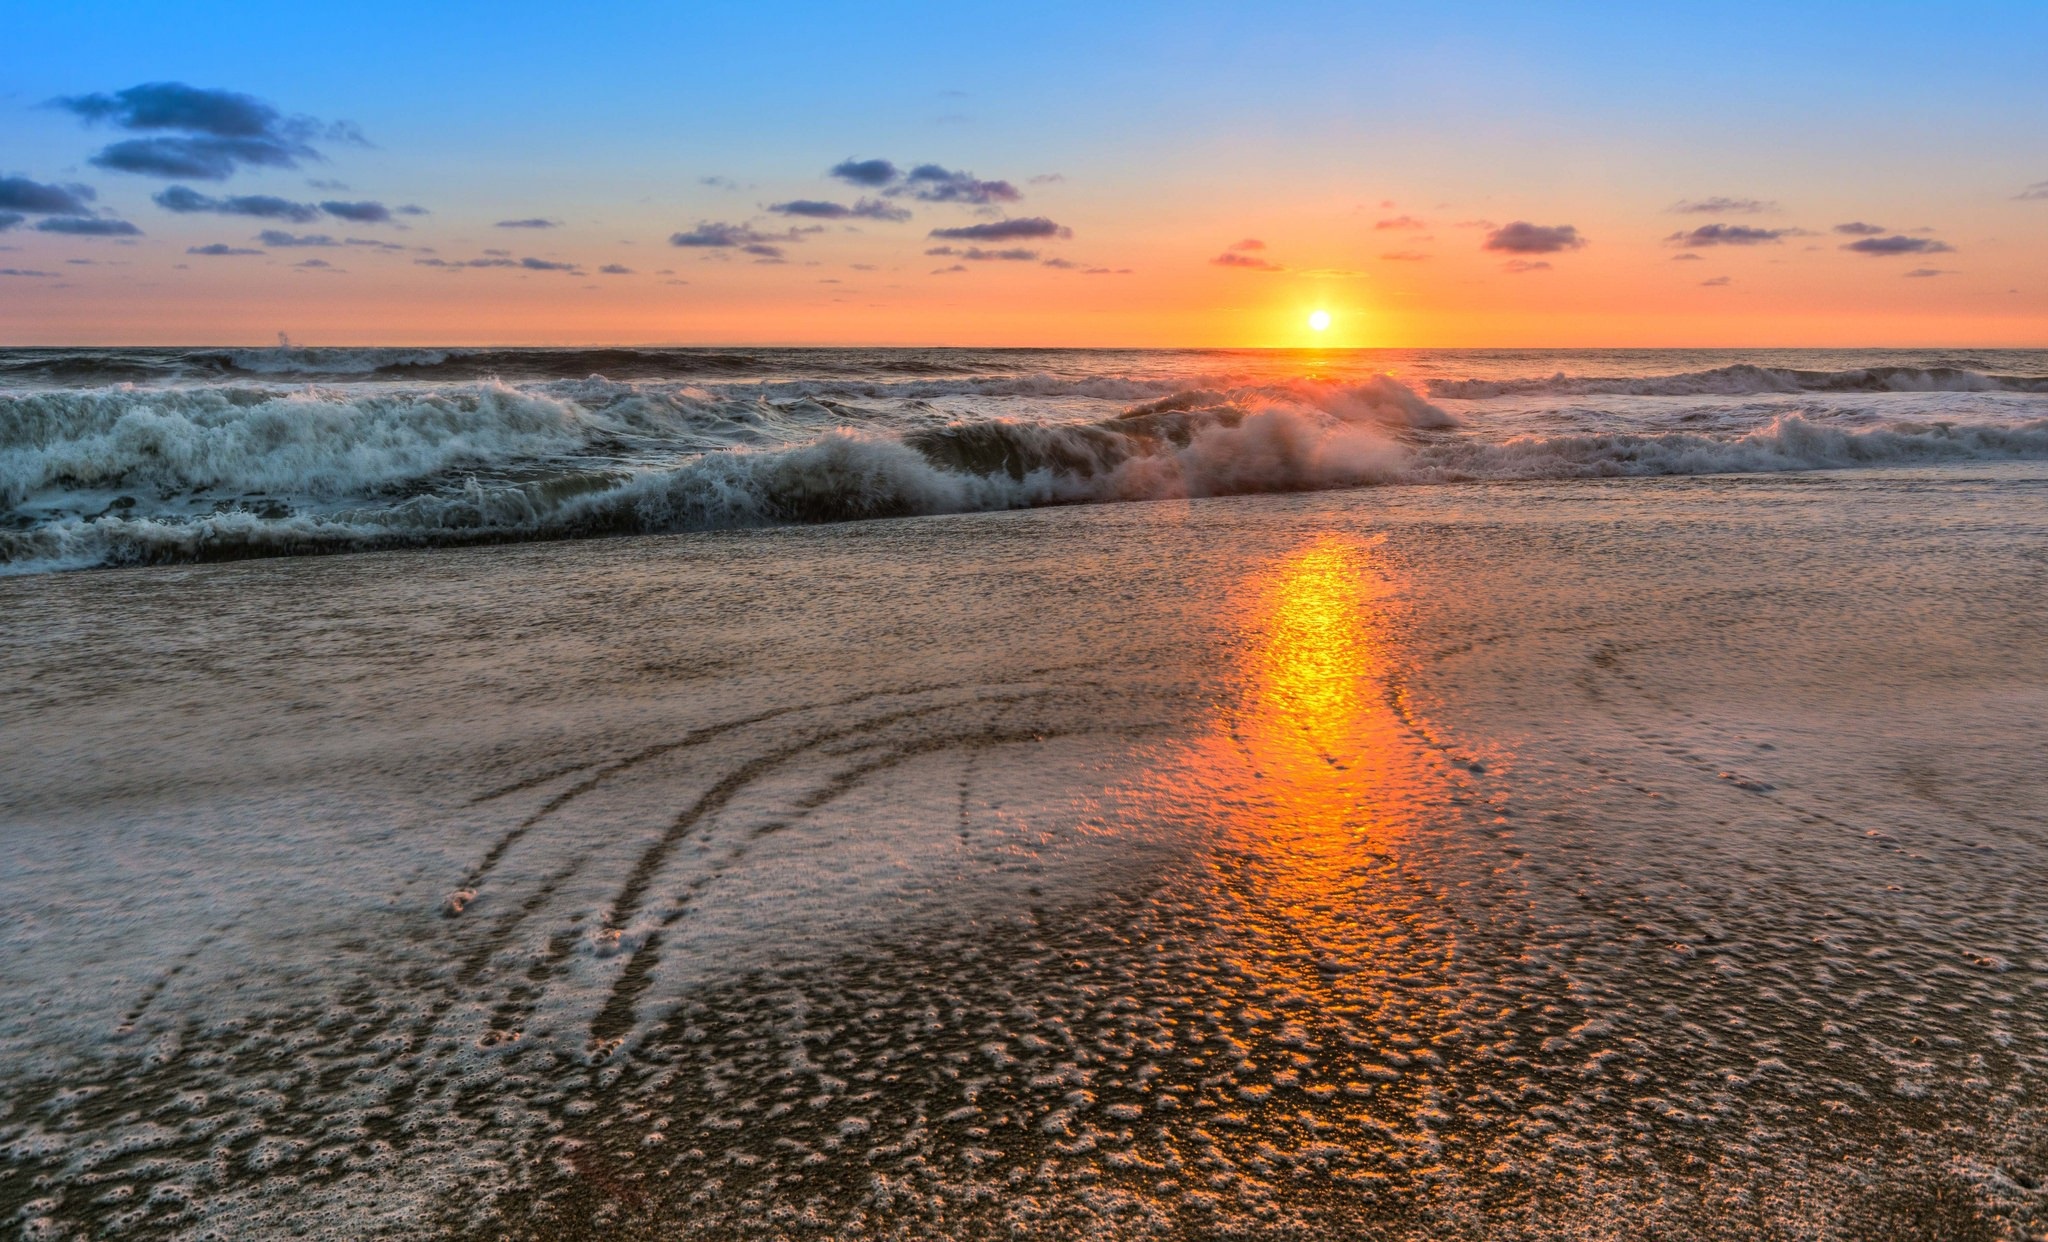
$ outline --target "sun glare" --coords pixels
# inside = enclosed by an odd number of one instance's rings
[[[1316,310],[1308,317],[1308,326],[1313,330],[1319,332],[1327,330],[1330,326],[1332,321],[1329,312],[1322,310]]]

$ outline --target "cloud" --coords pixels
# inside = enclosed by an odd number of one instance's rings
[[[312,189],[330,192],[347,192],[350,188],[348,184],[338,180],[326,179],[308,179],[305,184]]]
[[[866,218],[892,222],[900,222],[910,219],[912,214],[909,210],[877,199],[863,197],[850,207],[836,202],[819,200],[799,200],[770,204],[766,209],[774,213],[797,217],[821,219]]]
[[[988,205],[998,202],[1013,202],[1022,198],[1021,193],[1008,181],[983,181],[964,171],[952,171],[935,164],[916,165],[905,177],[904,183],[888,191],[892,195],[908,194],[923,202],[959,202],[977,205]]]
[[[1711,278],[1700,282],[1701,287],[1723,287],[1728,286],[1732,283],[1730,277],[1724,275]]]
[[[1062,183],[1067,180],[1064,174],[1057,173],[1035,175],[1027,179],[1029,184],[1043,184]]]
[[[1841,249],[1875,257],[1887,257],[1914,254],[1927,254],[1953,252],[1953,246],[1931,238],[1892,235],[1885,237],[1865,237],[1858,241],[1843,245]]]
[[[859,186],[875,188],[887,185],[897,179],[900,171],[887,159],[856,160],[849,158],[830,168],[829,175]]]
[[[1377,230],[1420,230],[1428,227],[1425,221],[1406,215],[1377,221],[1373,227]]]
[[[54,278],[57,273],[31,269],[5,268],[0,268],[0,277],[23,277]]]
[[[50,103],[90,124],[106,123],[128,131],[170,131],[111,144],[90,159],[92,164],[109,169],[155,176],[211,180],[224,180],[242,166],[294,168],[302,160],[322,159],[314,141],[365,142],[359,132],[346,122],[324,123],[309,117],[287,117],[265,101],[232,91],[196,88],[176,81],[141,84],[115,93],[58,98]]]
[[[296,235],[280,230],[264,230],[258,235],[258,239],[264,246],[280,248],[301,247],[325,247],[342,244],[329,235],[319,234]]]
[[[317,258],[300,261],[292,266],[300,268],[331,268],[332,266],[328,261]]]
[[[154,195],[152,201],[165,210],[180,213],[204,213],[247,216],[303,223],[319,218],[319,207],[268,195],[253,195],[213,198],[181,185],[173,185]]]
[[[806,230],[793,229],[783,234],[765,234],[747,225],[718,222],[700,222],[696,227],[686,232],[673,233],[669,239],[670,245],[688,248],[736,248],[752,253],[779,258],[783,252],[772,243],[798,240]]]
[[[1702,226],[1688,232],[1673,233],[1664,239],[1666,243],[1684,248],[1693,248],[1723,245],[1751,245],[1779,243],[1786,236],[1801,235],[1800,231],[1792,229],[1767,229],[1716,223]]]
[[[1023,248],[1012,248],[993,250],[976,247],[959,249],[949,246],[941,246],[928,249],[924,252],[927,256],[951,256],[973,261],[1033,261],[1039,258],[1039,251]]]
[[[238,256],[261,255],[267,252],[261,249],[232,247],[222,243],[215,243],[210,245],[189,247],[186,252],[188,255],[211,256]]]
[[[633,269],[617,264],[606,264],[599,268],[600,274],[613,275],[633,275]]]
[[[1872,236],[1884,234],[1887,230],[1882,226],[1858,221],[1834,225],[1831,231],[1840,234],[1855,236]]]
[[[1112,269],[1105,267],[1094,267],[1083,270],[1082,275],[1089,275],[1132,274],[1133,269],[1127,268]]]
[[[12,212],[0,212],[0,232],[4,232],[19,225],[25,220],[25,216]]]
[[[1542,226],[1524,221],[1515,221],[1490,231],[1481,248],[1488,250],[1513,254],[1546,254],[1578,249],[1588,244],[1572,225]]]
[[[89,186],[75,184],[63,186],[33,182],[24,176],[0,177],[0,208],[10,212],[47,215],[87,216],[93,214],[89,203],[97,197],[95,191]]]
[[[1504,264],[1502,270],[1510,274],[1522,274],[1531,272],[1552,270],[1552,265],[1546,261],[1532,261],[1520,259],[1513,259]]]
[[[1669,208],[1669,212],[1685,214],[1763,214],[1778,211],[1780,206],[1773,201],[1715,196],[1697,200],[1682,200]]]
[[[328,200],[320,203],[321,209],[334,217],[356,223],[389,223],[392,219],[392,211],[381,202],[371,201],[354,201]]]
[[[65,216],[53,216],[41,220],[35,227],[39,231],[80,236],[140,236],[142,230],[128,221],[100,218],[81,218]]]
[[[1212,265],[1247,270],[1277,272],[1286,270],[1283,266],[1258,256],[1248,255],[1234,251],[1226,251],[1209,260]]]
[[[1916,268],[1902,274],[1907,278],[1929,278],[1953,273],[1950,269]]]
[[[1230,252],[1251,252],[1264,250],[1268,247],[1263,240],[1257,238],[1247,237],[1225,248]]]
[[[2042,181],[2031,184],[2015,197],[2019,200],[2048,200],[2048,181]]]
[[[534,218],[512,219],[497,221],[494,227],[509,229],[546,229],[560,227],[560,222],[546,218],[532,217]]]
[[[429,210],[416,204],[404,204],[392,209],[396,214],[410,216],[424,216],[432,214]]]
[[[999,241],[1072,237],[1072,230],[1043,217],[1029,217],[1000,220],[982,224],[932,230],[927,236],[935,238],[974,241]]]
[[[1426,253],[1410,250],[1403,250],[1383,253],[1378,257],[1383,261],[1406,262],[1416,262],[1429,260],[1431,256]]]
[[[485,257],[467,260],[446,260],[438,258],[420,258],[414,260],[415,265],[452,270],[470,268],[499,268],[551,272],[562,272],[580,275],[582,270],[575,263],[555,262],[529,257],[516,260],[508,257]]]
[[[1702,261],[1703,256],[1693,253],[1687,252],[1672,256],[1672,261]]]
[[[1063,270],[1078,270],[1081,265],[1071,260],[1060,257],[1054,257],[1043,260],[1043,266]]]
[[[932,274],[948,274],[965,272],[969,270],[965,265],[956,263],[950,266],[939,269],[933,269]]]

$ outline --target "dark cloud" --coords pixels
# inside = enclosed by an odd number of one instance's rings
[[[742,252],[754,255],[764,260],[779,262],[783,259],[785,253],[781,247],[768,243],[756,242],[740,246]]]
[[[1766,229],[1716,223],[1702,226],[1688,232],[1675,233],[1665,238],[1666,243],[1687,249],[1723,245],[1754,245],[1779,243],[1784,237],[1802,235],[1797,229]]]
[[[232,247],[222,243],[215,243],[210,245],[190,247],[186,250],[187,255],[208,256],[242,256],[261,255],[267,253],[262,249]]]
[[[452,270],[478,268],[519,269],[532,271],[561,272],[580,275],[582,270],[574,263],[548,261],[531,257],[515,259],[508,257],[484,257],[468,260],[446,260],[438,258],[421,258],[413,260],[416,265]]]
[[[1724,275],[1710,278],[1699,283],[1703,287],[1724,287],[1731,284],[1731,278]]]
[[[95,191],[89,186],[75,184],[62,186],[35,182],[25,177],[0,177],[0,211],[45,215],[87,216],[93,214],[89,203],[97,197]]]
[[[265,101],[236,92],[197,88],[179,82],[161,82],[135,86],[119,92],[60,98],[51,103],[90,124],[105,123],[131,131],[169,131],[110,144],[90,160],[99,167],[148,175],[208,180],[223,180],[243,166],[296,168],[300,160],[320,160],[314,141],[364,143],[361,134],[349,123],[324,123],[309,117],[287,117]]]
[[[1524,221],[1514,221],[1491,231],[1482,245],[1482,249],[1513,254],[1546,254],[1578,249],[1588,243],[1571,225],[1543,226]]]
[[[252,195],[215,198],[201,194],[186,186],[174,185],[154,195],[152,201],[165,210],[180,213],[205,213],[246,216],[304,223],[318,218],[321,213],[318,207],[268,195]]]
[[[928,236],[935,238],[974,241],[1000,241],[1071,237],[1072,231],[1044,217],[1029,217],[1001,220],[982,224],[932,230]]]
[[[1234,250],[1229,250],[1210,259],[1212,265],[1239,269],[1275,272],[1287,270],[1284,267],[1261,257],[1240,253]]]
[[[1428,227],[1425,221],[1406,215],[1376,221],[1374,226],[1376,230],[1420,230]]]
[[[1832,229],[1834,233],[1852,236],[1874,236],[1884,234],[1887,230],[1882,226],[1859,221],[1834,225]]]
[[[1672,212],[1686,214],[1761,214],[1775,212],[1780,208],[1776,202],[1744,198],[1734,198],[1715,196],[1697,200],[1682,200],[1667,209]]]
[[[1953,252],[1953,246],[1931,238],[1892,235],[1885,237],[1866,237],[1858,241],[1842,245],[1842,249],[1873,257],[1887,257],[1914,254],[1927,254]]]
[[[1546,261],[1532,261],[1520,259],[1513,259],[1504,264],[1502,270],[1510,274],[1522,274],[1530,272],[1552,270],[1552,265]]]
[[[829,169],[829,175],[859,186],[875,188],[887,185],[897,179],[900,171],[887,159],[854,160],[850,157]]]
[[[1915,268],[1902,274],[1907,278],[1930,278],[1953,273],[1946,269],[1924,268]]]
[[[2019,200],[2048,200],[2048,181],[2042,181],[2030,185],[2015,197]]]
[[[330,215],[354,223],[389,223],[392,219],[392,211],[381,202],[371,201],[355,201],[327,200],[320,203],[320,208]]]
[[[672,246],[692,248],[744,248],[781,241],[794,240],[795,234],[764,234],[747,225],[718,222],[701,222],[690,231],[672,234],[669,240]]]
[[[265,246],[279,248],[304,247],[326,247],[337,246],[342,244],[331,236],[323,234],[313,234],[297,235],[280,230],[264,230],[258,236],[258,240]]]
[[[600,274],[613,275],[632,275],[634,270],[619,264],[606,264],[599,268]]]
[[[142,230],[128,221],[100,218],[82,218],[66,216],[53,216],[41,220],[35,227],[39,231],[81,236],[140,236]]]
[[[979,205],[1018,201],[1023,195],[1008,181],[982,181],[965,171],[952,171],[933,163],[915,166],[905,177],[904,183],[887,192],[893,195],[909,195],[926,202],[957,202]]]
[[[901,222],[910,219],[912,214],[909,210],[878,199],[863,197],[850,207],[836,202],[819,200],[796,200],[768,205],[767,210],[779,214],[799,217],[821,219],[865,218],[891,222]]]
[[[534,218],[512,219],[497,221],[494,227],[509,229],[546,229],[559,227],[561,222],[545,218],[533,217]]]
[[[948,245],[927,249],[924,253],[928,256],[951,256],[973,261],[1033,261],[1039,259],[1039,251],[1023,248],[1011,248],[996,250],[973,247],[957,249]]]

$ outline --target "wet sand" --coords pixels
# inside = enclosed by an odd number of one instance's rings
[[[0,581],[0,909],[0,1212],[32,1236],[1736,1238],[2036,1237],[2048,1178],[2048,774],[2048,478],[2032,465],[1777,476],[1439,487],[1031,511],[779,530],[85,573]]]

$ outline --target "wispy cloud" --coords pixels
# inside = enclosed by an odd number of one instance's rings
[[[915,166],[905,177],[903,184],[888,191],[892,195],[909,195],[926,202],[956,202],[979,205],[1018,201],[1023,195],[1008,181],[979,179],[969,172],[948,170],[934,163]]]
[[[548,229],[560,227],[560,221],[538,217],[502,220],[495,223],[494,227],[508,229]]]
[[[2031,184],[2015,196],[2018,200],[2048,200],[2048,181],[2042,181]]]
[[[1043,216],[999,220],[981,224],[932,230],[928,235],[933,238],[974,241],[1000,241],[1072,237],[1072,231]]]
[[[1212,265],[1243,270],[1273,272],[1285,271],[1285,267],[1258,255],[1244,253],[1232,248],[1208,260]]]
[[[619,264],[605,264],[598,269],[601,274],[610,275],[634,275],[633,269]]]
[[[223,180],[242,167],[297,167],[300,161],[324,159],[314,142],[365,142],[354,125],[284,115],[275,106],[251,96],[226,90],[197,88],[176,81],[140,84],[122,91],[58,98],[50,103],[90,124],[104,124],[152,135],[115,142],[91,157],[90,163],[111,170],[178,179]]]
[[[392,223],[393,210],[382,203],[368,200],[358,201],[325,200],[319,204],[322,210],[334,217],[354,223],[365,224]]]
[[[1026,248],[1010,248],[994,250],[977,247],[958,249],[951,246],[941,246],[928,249],[924,252],[927,256],[939,257],[944,256],[956,257],[972,261],[1033,261],[1039,258],[1040,252]]]
[[[188,247],[186,251],[187,255],[204,256],[249,256],[266,254],[262,249],[233,247],[223,243],[215,243],[211,245]]]
[[[1417,262],[1429,260],[1432,256],[1426,253],[1412,250],[1402,250],[1382,253],[1379,257],[1382,261],[1401,262]]]
[[[1523,274],[1532,272],[1552,270],[1552,266],[1548,261],[1536,260],[1513,259],[1503,264],[1502,270],[1510,274]]]
[[[1841,249],[1873,257],[1885,257],[1953,252],[1954,247],[1933,238],[1892,235],[1883,237],[1871,236],[1843,245]]]
[[[1908,278],[1930,278],[1954,273],[1948,269],[1923,268],[1910,269],[1902,275]]]
[[[1547,254],[1579,249],[1589,243],[1572,225],[1543,226],[1524,221],[1514,221],[1491,231],[1482,245],[1482,249],[1511,254]],[[1516,269],[1511,270],[1536,270],[1533,266]]]
[[[421,258],[413,260],[416,265],[451,270],[482,268],[515,269],[543,272],[558,272],[581,275],[583,270],[575,263],[552,261],[531,257],[517,259],[499,256],[490,256],[467,260],[446,260],[438,258]]]
[[[1378,220],[1374,226],[1375,230],[1405,230],[1418,231],[1428,227],[1426,221],[1407,215]]]
[[[1667,244],[1689,249],[1728,245],[1742,246],[1779,243],[1784,237],[1803,235],[1799,229],[1766,229],[1747,226],[1716,223],[1698,227],[1690,231],[1671,234],[1664,239]]]
[[[154,195],[151,200],[165,210],[180,214],[203,213],[244,216],[304,223],[320,218],[321,210],[317,206],[268,195],[249,195],[218,198],[207,196],[183,185],[172,185]]]
[[[773,213],[802,218],[827,219],[862,218],[890,222],[902,222],[910,219],[913,214],[910,210],[879,199],[863,197],[850,206],[833,201],[801,199],[769,204],[767,210]]]
[[[52,216],[42,220],[35,226],[38,231],[78,236],[115,237],[141,235],[142,231],[132,223],[121,220],[102,218],[83,218],[67,216]]]
[[[1714,196],[1696,200],[1682,200],[1669,207],[1669,212],[1685,214],[1765,214],[1780,210],[1777,202],[1747,198],[1737,198]]]
[[[1887,231],[1884,226],[1858,221],[1836,224],[1831,228],[1834,233],[1852,236],[1874,236],[1883,234]]]
[[[715,249],[737,249],[766,258],[781,258],[783,253],[776,243],[796,241],[802,235],[796,230],[778,234],[762,233],[749,225],[720,222],[701,222],[693,229],[672,234],[669,239],[670,245],[686,248]]]
[[[1726,287],[1732,283],[1730,277],[1722,275],[1699,282],[1702,287]]]

